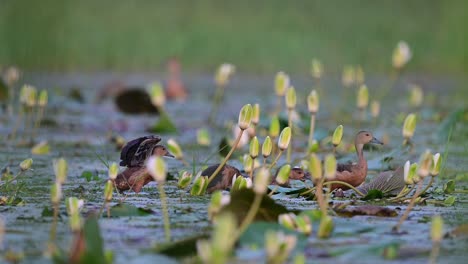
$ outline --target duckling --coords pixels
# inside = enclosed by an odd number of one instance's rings
[[[121,159],[120,166],[128,166],[123,172],[119,173],[115,181],[116,188],[121,192],[131,189],[136,193],[140,192],[143,187],[154,179],[151,176],[147,171],[145,162],[150,156],[154,155],[159,156],[174,157],[167,149],[165,146],[157,144],[161,141],[161,138],[157,136],[146,136],[138,138],[127,143],[122,150],[121,155]]]
[[[273,178],[271,184],[276,184],[283,187],[289,187],[290,185],[290,180],[298,180],[305,181],[306,179],[310,179],[310,173],[306,171],[299,167],[295,167],[290,170],[290,173],[288,181],[284,184],[278,184],[276,181],[276,176]],[[275,174],[276,175],[278,174],[279,170],[280,169],[278,169]]]
[[[383,143],[374,137],[371,132],[367,131],[361,131],[356,134],[355,140],[355,145],[356,151],[358,158],[358,162],[351,164],[337,164],[337,172],[334,180],[342,181],[350,184],[355,187],[360,185],[364,182],[367,175],[367,162],[365,158],[363,153],[363,149],[364,145],[370,143],[383,145]],[[340,184],[331,184],[331,190],[340,188],[344,190],[350,189],[348,187]]]
[[[209,184],[207,188],[207,193],[211,193],[217,190],[228,190],[231,186],[234,175],[240,176],[244,176],[238,169],[230,165],[226,164],[225,164],[221,170],[213,179]],[[209,176],[216,170],[219,165],[220,164],[216,164],[211,166],[202,171],[201,175],[205,176]]]

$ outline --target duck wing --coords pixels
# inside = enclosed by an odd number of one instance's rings
[[[337,164],[337,171],[340,172],[349,171],[347,172],[352,172],[352,171],[354,164],[350,163],[346,163],[348,164]]]
[[[156,146],[161,140],[161,138],[157,137],[152,137],[142,141],[139,145],[130,161],[129,167],[140,166],[144,166],[145,164],[146,159],[152,154],[153,150]]]
[[[123,166],[132,167],[132,161],[137,152],[138,152],[141,145],[145,140],[153,140],[158,142],[161,141],[161,138],[157,136],[151,135],[148,136],[140,137],[136,139],[132,140],[125,144],[121,151],[120,160],[120,166]]]

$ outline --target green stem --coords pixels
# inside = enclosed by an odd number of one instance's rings
[[[221,102],[224,92],[224,87],[220,86],[217,86],[215,92],[212,108],[212,110],[209,117],[209,123],[212,124],[213,124],[216,119],[219,106]]]
[[[269,169],[272,169],[276,164],[283,152],[284,151],[280,149],[279,153],[277,155],[272,163],[270,164]]]
[[[44,111],[44,107],[39,107],[37,117],[36,115],[36,119],[34,123],[34,129],[33,127],[31,138],[34,139],[37,133],[37,131],[40,125]]]
[[[421,193],[421,195],[423,194],[430,188],[434,181],[435,176],[431,176],[430,182],[428,184],[425,188]]]
[[[330,185],[333,184],[339,184],[344,185],[353,190],[358,194],[361,196],[366,196],[363,193],[358,190],[353,186],[348,183],[341,181],[336,180],[332,181],[327,181],[326,183]]]
[[[222,162],[220,163],[218,167],[212,174],[208,179],[208,181],[207,185],[213,180],[216,175],[220,172],[222,168],[233,153],[239,143],[242,136],[245,130],[241,129],[241,130],[236,139],[231,149]]]
[[[274,193],[279,187],[277,184],[270,192],[270,193],[267,195],[271,197]]]
[[[291,159],[292,147],[292,137],[293,133],[292,122],[292,109],[288,109],[288,125],[291,130],[291,138],[290,142],[288,146],[287,153],[287,163],[290,163]]]
[[[400,227],[402,224],[407,218],[410,212],[414,206],[416,199],[421,193],[420,191],[422,187],[423,180],[419,180],[421,181],[418,183],[417,189],[412,197],[412,198],[404,213],[400,219],[396,226],[392,227],[394,232],[398,232]]]
[[[253,180],[253,174],[255,162],[255,158],[252,158],[252,162],[249,175],[250,179]]]
[[[313,139],[315,126],[315,114],[313,113],[311,114],[310,129],[309,136],[308,149],[307,153],[309,153],[313,143]]]
[[[162,209],[163,210],[164,224],[165,234],[166,242],[170,242],[171,241],[171,237],[170,222],[166,195],[164,189],[164,183],[162,182],[158,182],[158,187],[160,194]]]
[[[412,189],[407,187],[406,185],[405,188],[395,197],[388,199],[389,201],[394,202],[395,202],[402,199],[403,198],[404,198],[410,193]]]
[[[253,202],[246,216],[241,224],[239,228],[239,232],[237,233],[235,241],[242,235],[250,224],[251,224],[255,217],[260,207],[263,195],[261,194],[256,194]]]
[[[53,243],[55,242],[56,236],[56,232],[57,224],[59,209],[59,204],[57,203],[53,203],[53,220],[51,229],[50,234],[50,242]]]
[[[431,252],[429,262],[431,264],[435,264],[437,263],[437,259],[440,251],[440,241],[434,241],[433,243]]]
[[[322,213],[322,217],[325,217],[323,216],[327,215],[327,205],[325,199],[324,201],[323,192],[323,179],[320,179],[317,184],[315,192],[318,204]]]

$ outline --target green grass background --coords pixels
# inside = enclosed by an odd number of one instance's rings
[[[366,72],[387,72],[391,66],[391,52],[399,40],[406,40],[412,49],[414,57],[408,66],[408,71],[435,74],[463,74],[468,72],[468,22],[467,17],[468,1],[405,0],[389,1],[363,0],[359,1],[335,0],[326,1],[242,0],[161,1],[137,0],[82,0],[78,1],[56,0],[0,0],[0,65],[14,64],[26,70],[61,71],[83,71],[106,70],[139,71],[164,70],[163,61],[172,56],[179,56],[186,70],[198,72],[211,71],[221,62],[231,62],[238,66],[238,70],[259,73],[274,72],[281,69],[291,72],[308,73],[311,58],[316,57],[322,60],[328,72],[340,72],[344,64],[362,64]]]

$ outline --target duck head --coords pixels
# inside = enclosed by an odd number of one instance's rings
[[[162,145],[155,145],[152,151],[152,155],[159,156],[163,156],[170,157],[174,158],[174,155],[170,153],[166,147]]]
[[[372,133],[368,131],[360,131],[356,136],[355,141],[355,145],[358,146],[364,146],[364,145],[369,143],[374,144],[378,144],[383,145],[383,143],[374,137]]]

